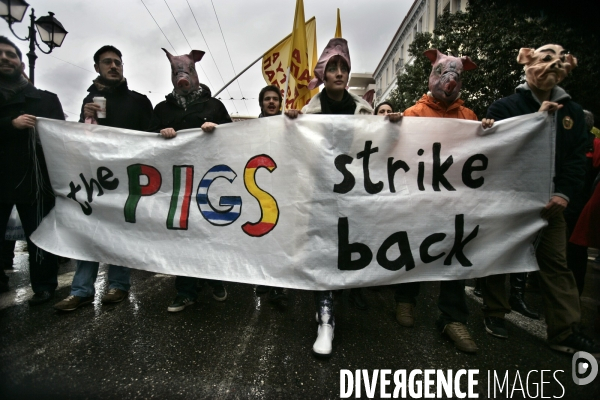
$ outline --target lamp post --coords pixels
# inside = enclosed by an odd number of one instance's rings
[[[49,15],[41,17],[35,20],[34,8],[31,10],[28,36],[24,38],[19,37],[12,28],[13,23],[22,21],[29,4],[22,0],[0,0],[0,17],[6,20],[12,33],[20,40],[29,41],[29,51],[27,55],[29,62],[29,79],[34,84],[34,75],[35,63],[37,56],[35,53],[35,47],[45,54],[51,53],[54,48],[61,46],[67,32],[59,21],[54,16],[54,12],[48,12]],[[41,41],[49,47],[49,51],[44,51],[39,45],[36,38],[36,27],[40,37]]]

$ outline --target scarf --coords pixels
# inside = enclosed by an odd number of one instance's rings
[[[326,89],[322,89],[320,97],[321,107],[321,114],[341,114],[354,115],[356,108],[356,104],[353,99],[350,95],[347,90],[344,90],[343,97],[341,101],[337,101],[330,98],[327,95]]]
[[[175,88],[171,94],[179,106],[186,110],[188,105],[190,104],[201,96],[203,92],[202,87],[199,87],[198,89],[184,96],[177,93],[176,94]]]
[[[100,76],[97,77],[97,78],[93,80],[93,83],[97,90],[103,93],[110,93],[114,92],[114,90],[125,82],[126,82],[126,78],[124,78],[119,82],[115,84],[111,83],[113,82],[108,82],[105,80]]]
[[[19,75],[17,79],[3,78],[5,77],[0,78],[0,93],[2,97],[1,101],[6,102],[13,98],[14,96],[23,90],[29,85],[33,86],[29,82],[23,75]]]

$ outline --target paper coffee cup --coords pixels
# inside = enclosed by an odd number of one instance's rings
[[[101,109],[101,111],[97,111],[97,117],[100,118],[106,118],[106,99],[103,97],[94,97],[93,100],[94,103],[100,105]]]

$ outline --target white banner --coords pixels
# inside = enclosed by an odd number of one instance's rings
[[[545,112],[497,122],[493,128],[483,131],[478,122],[453,119],[406,117],[397,125],[377,116],[301,115],[296,121],[280,116],[219,126],[211,135],[198,130],[180,131],[175,139],[167,140],[156,134],[38,118],[38,127],[57,202],[32,238],[39,247],[65,257],[103,262],[162,273],[315,290],[382,285],[408,281],[464,279],[488,275],[537,269],[532,243],[544,223],[538,214],[550,197],[554,153],[550,119]]]

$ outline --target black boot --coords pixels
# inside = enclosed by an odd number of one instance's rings
[[[529,309],[524,300],[524,293],[526,278],[526,273],[512,273],[510,276],[510,283],[511,287],[510,290],[509,305],[511,306],[512,310],[532,319],[540,319],[539,313],[533,311]]]

